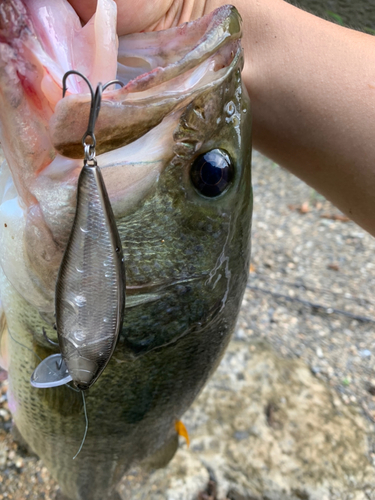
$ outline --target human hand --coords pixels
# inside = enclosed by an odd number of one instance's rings
[[[169,28],[202,16],[205,9],[205,0],[115,0],[117,5],[118,13],[117,26],[118,36],[144,31],[155,31]],[[96,8],[97,0],[68,0],[82,20],[85,24],[90,19],[95,12]]]

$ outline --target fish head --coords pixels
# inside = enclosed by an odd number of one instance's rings
[[[243,57],[241,45],[241,18],[234,7],[225,6],[200,19],[165,31],[127,35],[118,39],[116,35],[116,4],[111,0],[99,0],[96,15],[83,27],[67,0],[58,0],[59,10],[47,0],[4,0],[0,9],[0,100],[1,142],[6,160],[0,173],[0,261],[6,280],[28,304],[53,322],[56,275],[69,237],[76,208],[76,188],[84,154],[82,138],[87,130],[92,97],[85,81],[74,73],[66,79],[67,89],[63,98],[62,80],[67,71],[74,70],[83,74],[94,86],[117,78],[124,86],[110,86],[103,93],[95,130],[97,159],[107,188],[123,246],[127,279],[125,320],[116,355],[120,359],[135,357],[174,342],[193,331],[220,328],[222,337],[233,328],[246,281],[249,259],[252,200],[250,175],[251,145],[251,121],[249,100],[241,80]]]

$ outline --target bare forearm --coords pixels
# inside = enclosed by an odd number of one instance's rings
[[[375,38],[329,23],[293,7],[281,0],[235,0],[234,2],[244,19],[244,33],[243,38],[245,57],[244,79],[252,101],[254,118],[253,139],[256,148],[290,170],[322,193],[360,225],[375,235]],[[206,13],[225,1],[210,0],[206,4]]]

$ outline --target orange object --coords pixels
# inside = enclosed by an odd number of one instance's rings
[[[185,426],[182,421],[179,420],[175,422],[175,428],[178,435],[184,437],[186,441],[188,448],[190,444],[189,434]]]

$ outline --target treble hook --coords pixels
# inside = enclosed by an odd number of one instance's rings
[[[69,70],[69,71],[65,73],[62,80],[63,88],[63,98],[65,97],[66,89],[67,91],[66,81],[68,77],[72,74],[75,74],[81,77],[87,84],[90,90],[92,101],[94,98],[94,94],[93,89],[90,82],[89,81],[84,75],[79,72],[75,70]]]
[[[99,115],[102,95],[103,91],[109,86],[116,83],[122,87],[124,86],[123,82],[116,80],[112,80],[106,83],[104,86],[99,82],[96,89],[95,95],[91,84],[87,78],[79,72],[75,70],[70,70],[64,74],[62,82],[63,84],[63,97],[64,99],[67,88],[66,83],[67,78],[72,74],[79,76],[86,82],[90,90],[91,96],[91,103],[88,127],[82,138],[82,143],[85,153],[85,159],[88,161],[93,160],[95,156],[96,138],[94,132],[96,122]],[[90,142],[88,145],[86,141],[90,137]]]
[[[103,89],[103,91],[107,89],[107,87],[113,84],[117,84],[121,86],[121,88],[124,87],[124,83],[119,80],[115,79],[116,80],[112,80],[108,82],[104,85],[102,91]]]
[[[88,127],[82,139],[82,143],[85,149],[86,160],[91,160],[95,157],[95,153],[96,139],[94,132],[96,122],[99,115],[101,103],[102,91],[102,84],[99,82],[96,89],[94,97],[92,98],[89,118]],[[89,137],[91,140],[88,145],[86,141]]]

